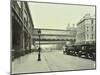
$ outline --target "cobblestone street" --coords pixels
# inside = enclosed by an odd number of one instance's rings
[[[30,54],[28,54],[19,58],[15,59],[12,63],[12,71],[13,75],[15,73],[24,73],[37,72],[41,72],[56,71],[69,70],[73,70],[88,69],[95,69],[95,61],[89,60],[90,59],[85,59],[81,58],[68,55],[64,55],[62,51],[54,50],[55,51],[47,52],[41,52],[41,61],[37,61],[38,55],[38,53],[36,52],[34,52]]]

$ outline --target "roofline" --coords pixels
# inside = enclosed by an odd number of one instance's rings
[[[97,19],[95,18],[86,18],[82,20],[77,23],[78,26],[81,22],[82,22],[89,19]]]
[[[69,30],[59,29],[52,29],[40,28],[34,28],[34,30],[40,30],[38,29],[42,30],[46,30],[57,31],[70,31],[70,28]]]
[[[34,28],[34,24],[32,18],[29,7],[26,0],[25,2],[23,1],[26,5],[28,12],[29,16],[33,26]]]

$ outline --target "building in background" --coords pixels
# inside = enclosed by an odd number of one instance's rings
[[[95,16],[91,16],[90,14],[86,14],[77,24],[77,29],[76,40],[76,44],[88,44],[86,43],[90,44],[95,43],[96,39],[96,33],[95,35],[96,32],[95,28],[96,24],[95,26],[95,19],[96,21]]]
[[[66,29],[67,30],[66,33],[67,34],[72,36],[73,38],[74,39],[75,39],[74,41],[66,41],[66,45],[70,45],[75,44],[75,43],[76,39],[76,31],[77,28],[75,24],[70,25],[69,23]],[[70,32],[67,32],[68,31]]]
[[[32,31],[34,28],[34,27],[31,16],[29,8],[27,2],[21,1],[12,1],[11,6],[11,16],[12,26],[11,24],[12,30],[12,56],[15,57],[13,58],[18,57],[25,54],[26,53],[31,52],[32,40],[32,34],[31,36]]]

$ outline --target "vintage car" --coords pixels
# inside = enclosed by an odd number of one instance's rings
[[[81,49],[79,51],[78,56],[81,57],[84,55],[85,58],[87,58],[95,60],[96,58],[96,48],[95,44],[83,44],[82,46],[81,44]]]
[[[69,55],[73,55],[74,53],[74,49],[73,45],[68,45],[70,46],[65,46],[65,47],[63,51],[63,53]]]
[[[94,44],[83,44],[81,45],[71,45],[67,46],[69,45],[65,46],[65,47],[63,51],[63,54],[71,55],[75,56],[82,57],[89,59],[96,60],[96,45]]]
[[[81,46],[79,45],[73,45],[73,54],[74,56],[78,56],[79,51],[81,50]]]

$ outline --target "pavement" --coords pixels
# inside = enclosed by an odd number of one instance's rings
[[[16,59],[12,62],[12,74],[19,73],[28,73],[32,72],[30,73],[39,72],[47,72],[56,71],[71,70],[75,70],[90,69],[95,69],[95,61],[94,61],[87,59],[77,57],[68,55],[64,55],[62,51],[55,50],[53,51],[45,52],[41,52],[41,61],[37,61],[38,56],[38,52],[34,52],[21,57]]]

